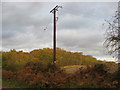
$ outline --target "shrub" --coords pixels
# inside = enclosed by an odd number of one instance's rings
[[[36,72],[36,73],[40,71],[44,72],[47,71],[47,64],[43,64],[42,62],[30,62],[26,64],[25,67],[27,67],[31,68],[32,71]]]
[[[2,76],[4,77],[1,77],[8,80],[12,80],[14,76],[14,72],[5,70],[2,70]]]
[[[60,70],[60,68],[55,64],[49,63],[47,66],[47,71],[49,71],[53,73]]]
[[[93,69],[94,71],[99,73],[100,74],[106,75],[108,71],[105,65],[103,64],[95,64]]]

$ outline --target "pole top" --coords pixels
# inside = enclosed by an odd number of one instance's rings
[[[49,12],[52,13],[55,11],[58,11],[58,8],[62,8],[62,6],[60,6],[56,5],[55,8],[54,8]]]

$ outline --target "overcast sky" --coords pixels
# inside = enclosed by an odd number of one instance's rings
[[[53,46],[53,36],[52,38],[53,32],[53,14],[51,13],[52,14],[49,13],[51,9],[57,5],[61,5],[63,8],[58,10],[60,11],[56,13],[58,17],[57,26],[57,47],[64,49],[64,50],[73,51],[83,52],[83,54],[92,55],[97,58],[108,60],[112,60],[113,59],[111,56],[107,55],[106,54],[105,48],[103,47],[103,43],[105,39],[104,37],[105,31],[105,27],[101,26],[105,21],[105,19],[110,19],[114,14],[117,9],[117,2],[96,2],[98,3],[92,2],[62,2],[58,3],[48,2],[50,3],[44,2],[46,3],[40,2],[15,2],[4,2],[2,5],[2,41],[3,39],[2,46],[2,50],[4,51],[8,51],[11,49],[21,50],[26,51],[30,51],[34,49],[45,48],[52,48]]]

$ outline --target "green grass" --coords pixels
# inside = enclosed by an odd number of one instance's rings
[[[0,76],[0,89],[2,86],[2,80]]]
[[[19,83],[15,81],[12,81],[2,80],[2,85],[6,88],[30,88],[26,85],[24,85]]]
[[[80,88],[99,88],[99,86],[97,84],[93,83],[94,84],[90,85],[85,84],[79,87]]]

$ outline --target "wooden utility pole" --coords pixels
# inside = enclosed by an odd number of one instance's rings
[[[49,12],[54,14],[54,27],[53,40],[53,63],[55,63],[56,59],[56,11],[58,11],[58,8],[62,8],[62,6],[58,6],[58,5]]]

